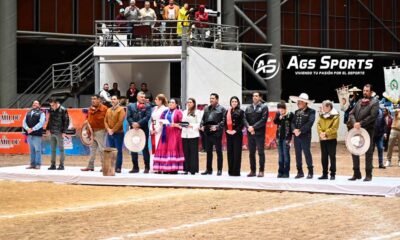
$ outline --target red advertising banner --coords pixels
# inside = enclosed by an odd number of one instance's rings
[[[0,109],[0,127],[22,127],[22,123],[28,109]]]
[[[28,154],[29,152],[29,146],[26,139],[26,135],[22,133],[18,132],[1,132],[0,135],[0,154]]]

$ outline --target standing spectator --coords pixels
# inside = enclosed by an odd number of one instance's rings
[[[166,33],[170,35],[166,37],[171,39],[172,43],[175,38],[176,40],[176,29],[177,23],[175,22],[170,22],[170,21],[179,19],[178,18],[179,12],[179,6],[174,4],[174,0],[169,0],[169,4],[168,5],[164,7],[163,15],[163,19],[166,20],[171,20],[168,22],[166,22]]]
[[[353,110],[350,114],[349,119],[350,126],[352,126],[357,129],[363,128],[367,131],[372,141],[374,138],[374,134],[375,122],[378,115],[379,104],[377,100],[372,97],[372,85],[368,84],[363,87],[363,98],[357,102]],[[372,175],[373,163],[372,165],[373,157],[373,153],[374,145],[375,144],[371,143],[367,152],[366,153],[365,166],[366,176],[363,181],[372,181]],[[352,155],[353,163],[353,167],[354,175],[348,180],[352,181],[362,178],[360,170],[360,157],[357,155]]]
[[[108,83],[104,83],[106,84],[103,84],[103,88],[100,92],[99,95],[102,102],[105,106],[110,107],[111,105],[111,97],[109,91],[109,87]]]
[[[225,108],[219,105],[219,95],[215,93],[210,93],[210,105],[205,108],[201,123],[201,128],[200,130],[205,132],[206,143],[207,159],[207,169],[201,175],[211,175],[213,171],[212,165],[213,157],[213,149],[215,145],[217,156],[217,166],[218,170],[217,173],[217,177],[222,175],[223,162],[222,145],[222,137],[225,120],[226,111]]]
[[[386,152],[388,149],[388,144],[390,136],[391,128],[391,127],[393,120],[391,115],[388,109],[388,108],[385,107],[384,110],[384,116],[386,124],[386,127],[384,137],[384,151]]]
[[[242,150],[243,132],[242,132],[244,125],[244,111],[240,109],[240,101],[237,96],[233,96],[230,100],[230,109],[226,111],[225,124],[227,143],[228,172],[229,176],[240,176],[241,162],[242,154]]]
[[[317,130],[319,135],[320,141],[321,155],[321,159],[323,170],[323,175],[317,179],[328,179],[328,167],[329,163],[328,159],[329,157],[331,165],[330,168],[330,180],[334,180],[336,173],[336,157],[337,137],[337,133],[339,126],[339,114],[337,110],[333,107],[333,103],[328,100],[322,102],[322,107],[319,120],[317,124]]]
[[[150,7],[150,3],[149,1],[145,1],[144,6],[145,7],[140,10],[140,17],[143,22],[144,25],[148,25],[152,27],[153,28],[155,24],[155,22],[152,22],[157,20],[157,17],[155,11],[151,8]]]
[[[193,175],[199,172],[199,161],[198,142],[200,134],[199,135],[199,130],[202,116],[200,111],[198,111],[195,99],[189,98],[187,102],[187,109],[183,113],[182,122],[185,122],[189,125],[185,126],[182,126],[182,140],[184,155],[185,156],[184,169],[186,175],[189,171]]]
[[[200,4],[199,9],[195,14],[195,22],[196,20],[195,27],[195,35],[196,40],[200,41],[200,45],[203,46],[205,41],[206,35],[206,33],[208,25],[204,23],[208,22],[208,14],[209,13],[205,12],[205,6]]]
[[[347,125],[349,118],[350,113],[353,109],[359,98],[358,94],[358,90],[361,91],[356,87],[351,89],[355,90],[353,91],[349,91],[351,98],[350,100],[348,109],[345,111],[344,116],[344,124],[346,124]]]
[[[47,170],[56,170],[56,151],[57,145],[60,153],[60,162],[59,166],[57,170],[64,170],[65,153],[64,152],[64,139],[67,135],[66,136],[66,131],[69,125],[69,118],[68,114],[67,109],[60,105],[59,101],[53,98],[50,101],[49,119],[46,128],[46,130],[50,132],[51,156],[51,165]]]
[[[153,165],[154,154],[158,146],[159,140],[161,136],[162,129],[162,125],[160,123],[160,119],[163,112],[168,109],[167,104],[167,98],[162,94],[158,94],[155,99],[155,106],[152,110],[151,119],[151,127],[150,132],[152,140],[152,153],[150,166],[152,167]]]
[[[127,18],[125,16],[125,9],[123,8],[122,7],[119,11],[119,13],[116,18],[116,21],[122,21],[120,22],[116,22],[117,29],[116,30],[121,33],[126,33],[128,28],[128,22],[122,22],[127,20]]]
[[[139,18],[140,14],[139,9],[136,5],[136,1],[134,0],[130,0],[130,6],[126,7],[125,10],[124,14],[127,20],[131,20],[130,21],[128,24],[128,31],[127,29],[128,35],[128,44],[129,46],[133,46],[133,42],[130,40],[134,38],[135,37],[131,34],[134,32],[135,21],[139,20]]]
[[[398,151],[400,152],[400,111],[399,106],[398,104],[398,108],[394,110],[394,118],[391,127],[390,137],[389,139],[387,157],[386,166],[389,167],[391,166],[392,155],[393,153],[393,149],[395,145],[395,144],[397,140],[398,147]],[[398,158],[398,165],[400,168],[400,153],[399,153]]]
[[[112,107],[107,110],[106,115],[104,120],[104,124],[107,132],[107,141],[109,146],[117,149],[118,153],[117,154],[117,160],[115,168],[116,168],[115,172],[121,173],[123,157],[123,139],[124,137],[123,124],[125,117],[125,112],[124,108],[120,106],[118,98],[115,95],[111,97]]]
[[[137,101],[137,95],[139,91],[137,90],[136,85],[133,81],[132,83],[131,81],[129,89],[127,91],[126,96],[128,100],[129,103],[133,103]]]
[[[113,88],[110,90],[109,91],[110,97],[115,96],[117,96],[118,100],[121,96],[121,94],[119,89],[118,88],[118,83],[116,82],[113,83]]]
[[[181,129],[179,124],[182,120],[182,112],[177,107],[178,105],[176,99],[170,99],[169,104],[169,108],[163,112],[160,118],[161,120],[165,120],[169,123],[160,122],[163,126],[161,138],[160,139],[154,157],[153,170],[158,173],[166,173],[177,174],[178,171],[184,170],[184,162],[185,160],[183,150],[181,135]]]
[[[294,135],[294,141],[296,160],[297,170],[298,172],[295,178],[300,178],[304,177],[304,173],[302,167],[302,152],[304,152],[308,169],[307,179],[313,178],[313,161],[311,151],[311,145],[312,127],[314,123],[315,119],[315,110],[308,107],[308,104],[314,103],[309,98],[308,94],[302,93],[299,97],[291,96],[291,100],[297,102],[298,110],[295,111],[294,117],[292,121],[292,127]]]
[[[152,94],[148,89],[147,83],[142,83],[141,86],[141,91],[145,93],[146,99],[150,102],[154,101],[153,100],[153,96]]]
[[[269,112],[268,106],[265,104],[263,104],[261,96],[259,92],[254,92],[252,96],[252,104],[246,108],[244,122],[247,129],[248,143],[249,155],[251,172],[246,176],[251,177],[256,177],[256,155],[255,157],[256,150],[258,150],[259,162],[259,172],[258,177],[264,177],[265,163],[265,154],[264,149],[265,143],[265,139],[266,123],[268,118]]]
[[[179,9],[179,14],[178,18],[179,22],[177,24],[177,33],[178,37],[182,37],[182,33],[184,32],[187,33],[188,31],[189,24],[188,20],[189,16],[187,13],[189,9],[189,4],[187,3],[186,2],[180,10]]]
[[[278,145],[279,161],[278,178],[289,178],[290,170],[290,145],[292,138],[292,134],[293,130],[291,126],[291,122],[293,118],[293,113],[288,111],[286,104],[283,100],[282,102],[278,103],[277,107],[278,111],[275,116],[274,123],[277,124],[277,128],[276,137]]]
[[[91,107],[89,108],[87,120],[84,122],[88,122],[91,127],[93,131],[93,143],[90,147],[90,156],[87,167],[80,170],[83,171],[94,171],[94,162],[96,158],[97,151],[100,155],[101,163],[103,163],[104,157],[103,153],[104,149],[105,129],[105,116],[107,111],[107,107],[101,103],[101,99],[99,95],[93,95],[91,98]]]
[[[127,120],[130,127],[136,129],[142,129],[146,136],[146,142],[148,144],[149,134],[149,121],[151,117],[151,105],[146,103],[145,95],[142,91],[137,94],[137,102],[130,103],[127,108]],[[142,152],[145,164],[145,168],[144,172],[145,174],[149,173],[150,167],[150,157],[149,150],[147,144],[146,144]],[[139,171],[138,156],[138,152],[131,152],[133,167],[129,173],[138,173]]]
[[[378,150],[378,154],[379,168],[383,169],[387,168],[384,166],[383,159],[383,155],[384,147],[383,145],[385,130],[387,128],[385,118],[383,112],[383,111],[380,107],[378,110],[378,114],[377,118],[375,122],[374,137],[372,143],[374,145],[373,150],[374,152],[375,146],[375,144]]]
[[[41,110],[39,101],[35,100],[32,104],[32,108],[28,111],[23,120],[23,130],[27,136],[27,140],[30,150],[30,166],[26,169],[40,169],[41,165],[42,149],[42,144],[43,126],[45,122],[45,114]]]

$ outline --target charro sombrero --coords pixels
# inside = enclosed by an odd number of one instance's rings
[[[291,96],[289,97],[291,101],[296,102],[301,101],[305,102],[309,104],[311,104],[315,101],[314,100],[310,100],[308,94],[304,93],[302,93],[298,96]]]
[[[345,141],[347,149],[349,150],[349,152],[355,155],[361,155],[367,152],[370,146],[371,142],[370,143],[371,140],[369,135],[367,131],[363,128],[358,129],[354,128],[347,133]]]
[[[347,91],[352,92],[358,92],[363,91],[355,86],[351,88]]]
[[[82,144],[86,146],[91,146],[93,144],[94,138],[93,131],[89,123],[87,122],[85,122],[82,127],[80,136]]]
[[[124,142],[125,146],[129,151],[134,152],[138,152],[143,150],[146,144],[146,137],[144,131],[141,129],[132,129],[125,133]]]

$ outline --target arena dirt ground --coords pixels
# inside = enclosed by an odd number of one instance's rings
[[[378,239],[400,239],[400,200],[395,198],[280,192],[232,190],[120,187],[86,186],[45,183],[0,181],[0,239]],[[338,147],[338,175],[351,175],[351,157],[341,142]],[[4,156],[0,157],[0,167],[27,164],[28,160],[27,156]],[[267,150],[267,173],[276,172],[278,156],[276,150]],[[383,176],[400,177],[400,168],[395,160],[396,166],[386,169],[374,169],[374,176]],[[84,166],[88,158],[84,156],[75,157],[67,156],[66,166]],[[315,178],[321,174],[321,167],[318,145],[313,145],[312,149],[316,171]],[[243,151],[242,174],[247,174],[249,168],[247,151]],[[124,168],[131,168],[130,155],[124,154]],[[200,154],[201,170],[205,169],[205,154]],[[292,178],[295,174],[294,153],[292,149]],[[44,156],[44,165],[49,165],[49,156]],[[375,154],[374,165],[378,165]]]

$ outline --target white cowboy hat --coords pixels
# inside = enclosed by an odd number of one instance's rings
[[[129,151],[134,152],[139,152],[143,150],[146,145],[146,136],[143,130],[141,129],[131,129],[125,134],[124,141],[125,146]]]
[[[347,149],[354,155],[360,155],[365,154],[368,150],[370,146],[371,142],[370,137],[367,131],[363,128],[357,129],[353,128],[347,133],[345,141]]]
[[[291,96],[289,97],[291,101],[296,102],[301,101],[305,102],[309,104],[311,104],[315,101],[314,100],[310,100],[308,94],[304,93],[302,93],[298,96]]]
[[[83,124],[81,131],[80,138],[83,145],[87,146],[91,146],[93,144],[94,138],[93,131],[89,123],[87,122]]]
[[[363,91],[355,86],[351,88],[347,91],[352,92],[358,92]]]

